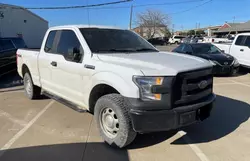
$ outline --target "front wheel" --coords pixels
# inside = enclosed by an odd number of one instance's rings
[[[98,100],[95,106],[94,115],[101,135],[104,140],[110,145],[122,148],[130,144],[135,138],[137,134],[133,129],[132,126],[131,119],[129,118],[128,111],[126,104],[122,96],[118,94],[109,94],[104,96],[99,99]]]
[[[24,74],[23,83],[24,81],[24,86],[25,94],[26,94],[28,98],[32,100],[33,99],[39,98],[39,97],[41,93],[41,88],[34,85],[31,77],[29,73],[28,72]]]

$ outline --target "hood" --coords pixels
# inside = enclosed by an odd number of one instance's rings
[[[177,73],[182,72],[199,69],[203,68],[212,67],[212,65],[207,61],[203,59],[197,57],[169,52],[139,52],[141,53],[118,54],[120,53],[108,54],[98,54],[98,56],[100,60],[105,62],[127,67],[137,69],[141,71],[144,75],[150,76],[154,76],[158,75],[159,76],[164,75],[175,76]]]
[[[216,54],[200,54],[196,56],[203,58],[207,60],[211,60],[219,62],[221,65],[224,65],[225,63],[230,64],[234,61],[234,57],[228,54],[220,53]]]

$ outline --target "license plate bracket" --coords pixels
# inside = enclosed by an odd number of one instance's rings
[[[196,121],[196,117],[197,113],[196,111],[189,111],[191,112],[184,113],[180,115],[180,124],[183,125],[187,125],[192,123]]]

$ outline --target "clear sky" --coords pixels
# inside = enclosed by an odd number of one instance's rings
[[[179,4],[165,5],[161,5],[138,7],[134,7],[133,17],[134,21],[137,13],[145,11],[147,9],[156,9],[170,15],[172,24],[175,26],[175,30],[195,28],[196,23],[200,23],[200,27],[203,27],[211,25],[222,25],[225,21],[232,22],[235,16],[235,22],[242,22],[250,20],[250,0],[213,0],[208,3],[209,0],[199,1]],[[134,0],[133,2],[118,4],[117,5],[103,6],[107,9],[89,9],[89,23],[97,25],[107,25],[118,26],[124,28],[128,28],[129,23],[129,19],[130,9],[131,4],[136,5],[167,3],[182,2],[191,0]],[[67,10],[31,10],[48,21],[50,26],[69,24],[88,24],[88,15],[87,9],[71,9]],[[101,3],[114,1],[118,0],[1,0],[1,3],[11,4],[18,5],[26,7],[35,7],[58,6],[62,6],[81,5]],[[195,7],[202,4],[208,2],[200,7]],[[132,26],[137,26],[134,22]],[[112,7],[121,7],[115,9]]]

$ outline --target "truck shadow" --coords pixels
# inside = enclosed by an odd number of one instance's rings
[[[23,161],[119,161],[129,161],[129,158],[127,150],[123,149],[116,149],[109,146],[105,143],[101,143],[95,142],[97,143],[77,143],[65,144],[49,145],[39,146],[27,147],[11,149],[3,151],[0,151],[0,160],[3,161],[14,161],[18,160]]]
[[[192,125],[188,127],[182,129],[186,132],[186,135],[191,139],[191,143],[204,143],[216,140],[224,137],[236,130],[240,125],[249,119],[250,115],[250,105],[247,103],[222,96],[218,95],[217,96],[214,109],[212,110],[211,117],[199,124]],[[172,144],[187,144],[184,140],[185,134],[184,136],[178,139],[171,143]]]

